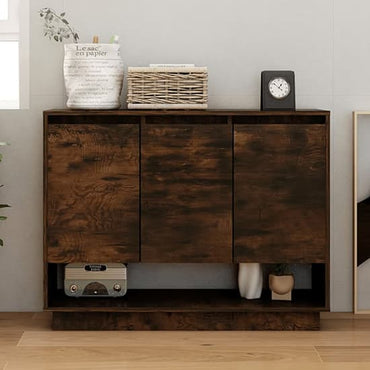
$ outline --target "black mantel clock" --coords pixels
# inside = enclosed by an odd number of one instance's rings
[[[293,71],[263,71],[261,74],[261,110],[265,111],[280,110],[295,110],[295,77]]]

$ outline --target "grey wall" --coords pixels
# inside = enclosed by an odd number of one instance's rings
[[[149,63],[192,63],[209,66],[210,108],[259,108],[259,73],[265,69],[291,69],[296,72],[297,108],[322,108],[332,110],[332,272],[332,311],[348,311],[352,309],[352,215],[352,133],[351,110],[370,108],[370,50],[368,38],[370,27],[368,20],[370,2],[363,0],[157,0],[31,0],[31,109],[27,111],[0,111],[1,140],[8,140],[12,145],[4,150],[5,159],[0,168],[1,182],[7,185],[1,191],[1,198],[11,203],[13,207],[6,212],[10,217],[0,228],[7,245],[0,253],[0,310],[41,310],[42,303],[42,109],[63,107],[65,101],[62,74],[62,47],[43,38],[37,10],[46,5],[61,11],[65,9],[69,18],[79,31],[82,41],[90,41],[93,34],[99,34],[102,41],[107,40],[114,33],[121,35],[122,53],[126,65],[145,65]]]

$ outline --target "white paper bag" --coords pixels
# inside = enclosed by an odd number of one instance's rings
[[[65,44],[64,74],[67,97],[67,107],[78,109],[118,109],[120,106],[120,98],[123,82],[124,67],[120,55],[120,46],[117,44]]]

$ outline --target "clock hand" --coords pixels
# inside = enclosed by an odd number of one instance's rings
[[[282,85],[278,86],[275,82],[273,84],[279,89],[282,91],[281,86]]]

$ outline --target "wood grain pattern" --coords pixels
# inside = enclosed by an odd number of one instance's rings
[[[315,346],[316,349],[324,362],[359,362],[363,362],[370,363],[370,346],[355,346],[357,347],[349,346]]]
[[[320,263],[327,262],[327,194],[326,125],[292,124],[248,125],[236,124],[234,128],[235,156],[235,211],[234,218],[235,262],[288,263]]]
[[[232,262],[232,145],[231,128],[225,117],[190,118],[186,117],[155,117],[146,119],[147,124],[142,127],[141,154],[142,164],[142,235],[141,262]]]
[[[173,116],[218,116],[225,117],[229,116],[236,117],[241,117],[243,122],[251,117],[278,117],[282,117],[285,119],[284,117],[290,117],[290,121],[300,119],[305,116],[311,117],[310,122],[312,118],[317,119],[322,123],[325,121],[325,117],[329,116],[331,112],[324,110],[307,110],[285,111],[271,111],[249,110],[212,109],[206,110],[92,110],[54,109],[45,111],[45,114],[49,119],[63,116],[88,117],[117,117],[121,116],[128,117],[132,116],[135,117],[141,116],[146,117]]]
[[[223,370],[227,369],[238,370],[244,370],[251,367],[255,370],[265,370],[271,367],[275,370],[297,370],[297,363],[290,363],[275,361],[269,363],[257,361],[252,362],[238,361],[233,362],[212,360],[213,361],[188,361],[184,362],[174,361],[131,361],[133,362],[108,360],[96,362],[92,361],[85,361],[81,363],[75,363],[67,359],[62,362],[32,362],[22,361],[24,362],[13,361],[6,364],[4,370],[63,370],[67,369],[72,370],[120,370],[124,369],[137,370]],[[298,361],[299,370],[369,370],[369,363],[317,363]]]
[[[47,140],[45,144],[45,231],[45,307],[54,312],[54,323],[56,327],[85,325],[80,322],[87,315],[86,329],[174,329],[225,330],[266,329],[297,330],[305,328],[318,329],[318,313],[328,309],[329,271],[328,227],[329,223],[329,113],[324,111],[280,112],[234,111],[63,111],[45,111],[45,130]],[[235,292],[130,292],[123,300],[95,299],[88,302],[61,298],[57,288],[56,265],[72,261],[105,262],[101,260],[129,262],[139,260],[139,207],[142,211],[142,262],[260,262],[264,263],[291,262],[313,263],[313,287],[307,295],[295,290],[292,302],[274,302],[264,298],[251,302],[240,299]],[[142,172],[140,179],[139,127],[142,132],[141,162]],[[234,216],[235,256],[233,261],[232,220]],[[234,171],[234,215],[232,214]],[[235,143],[235,156],[233,164],[233,139]],[[142,200],[139,205],[140,180]]]
[[[25,364],[27,360],[33,363],[37,362],[48,363],[58,363],[67,361],[75,365],[81,365],[85,363],[100,363],[109,359],[116,362],[121,362],[128,361],[133,362],[149,363],[165,361],[170,362],[206,362],[213,361],[221,363],[226,361],[232,363],[238,361],[243,361],[247,362],[256,361],[271,361],[288,362],[298,361],[316,363],[320,362],[319,356],[313,347],[302,347],[298,348],[286,347],[250,347],[246,348],[241,340],[240,345],[236,346],[214,345],[209,343],[201,344],[173,345],[169,351],[168,346],[162,345],[152,345],[143,341],[137,345],[131,344],[127,341],[119,341],[111,346],[102,348],[97,341],[95,346],[84,346],[81,340],[80,345],[72,346],[51,346],[46,343],[47,347],[43,346],[22,346],[17,348],[13,356],[8,356],[14,363]],[[124,365],[121,369],[128,369]],[[195,365],[194,369],[199,368]],[[24,367],[23,370],[29,369]],[[71,369],[67,367],[64,369]]]
[[[125,296],[120,298],[76,298],[66,296],[62,290],[58,291],[50,296],[50,300],[48,309],[52,311],[66,311],[71,312],[76,311],[85,312],[92,311],[99,312],[102,310],[109,312],[204,312],[225,312],[231,313],[236,312],[316,312],[325,311],[324,303],[324,299],[317,299],[316,292],[309,290],[293,290],[293,300],[284,302],[271,300],[271,292],[268,290],[263,290],[261,299],[249,300],[241,298],[237,290],[217,289],[139,289],[137,290],[129,290]]]
[[[48,130],[47,212],[47,249],[49,262],[62,263],[75,261],[94,262],[126,262],[139,260],[139,146],[139,126],[130,124],[110,124],[104,125],[82,124],[50,124]]]
[[[119,345],[123,347],[137,346],[154,347],[162,346],[168,351],[174,347],[201,346],[206,344],[225,348],[229,347],[233,348],[242,345],[246,348],[255,347],[273,347],[280,346],[296,348],[311,346],[369,346],[370,336],[370,330],[361,330],[355,327],[348,331],[348,319],[334,320],[336,324],[328,331],[325,329],[327,322],[332,320],[321,320],[322,328],[321,332],[313,331],[298,331],[292,332],[288,331],[280,332],[272,331],[268,332],[260,331],[249,332],[239,331],[220,332],[166,331],[158,331],[154,332],[148,331],[136,331],[89,332],[88,335],[82,331],[67,332],[54,331],[40,327],[40,330],[25,331],[20,340],[12,345],[20,347],[45,347],[52,348],[61,346],[66,347],[91,347],[100,346],[103,353],[105,348],[112,347]],[[6,333],[4,333],[4,341],[6,338]],[[363,321],[369,323],[368,319]]]
[[[51,313],[41,312],[37,313],[29,312],[1,312],[0,317],[0,335],[9,335],[7,334],[11,329],[11,331],[21,333],[25,330],[31,331],[34,330],[49,330],[51,321]],[[12,334],[7,338],[9,339],[8,344],[12,344]],[[20,337],[16,340],[18,341]],[[0,343],[2,344],[0,339]]]
[[[230,313],[223,313],[207,312],[209,313],[193,312],[132,312],[128,313],[96,312],[53,312],[52,328],[55,330],[320,330],[320,318],[319,313],[244,313],[240,312]]]
[[[5,328],[0,330],[0,348],[4,347],[5,346],[9,346],[16,345],[19,341],[23,333],[24,332],[20,329],[14,328],[10,327],[12,328]]]
[[[35,315],[26,313],[0,313],[0,368],[21,370],[30,369],[40,370],[65,369],[156,369],[160,370],[189,369],[217,370],[225,369],[242,370],[249,368],[260,370],[270,368],[281,370],[317,370],[369,370],[369,362],[370,320],[347,313],[330,313],[335,319],[321,320],[321,331],[287,331],[283,332],[263,331],[203,331],[199,332],[189,331],[116,331],[104,332],[52,331],[43,323],[50,318],[48,313],[39,313]],[[354,325],[361,321],[361,325]]]

